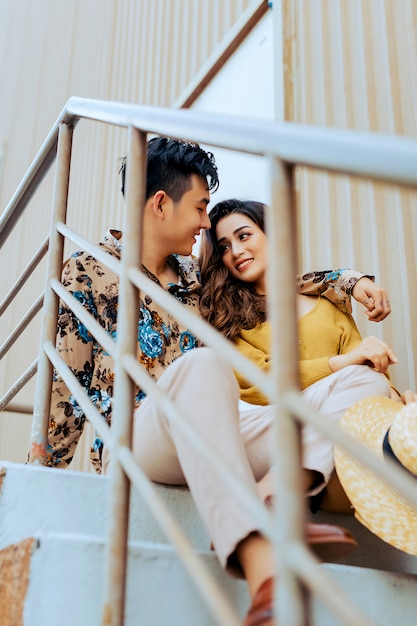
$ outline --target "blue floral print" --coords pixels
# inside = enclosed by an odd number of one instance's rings
[[[145,324],[140,324],[138,337],[140,348],[145,355],[151,358],[156,358],[162,354],[163,348],[163,341],[160,334],[153,328],[151,324],[147,323]]]
[[[185,331],[180,334],[179,341],[181,352],[185,353],[185,352],[194,348],[196,344],[196,339],[194,335],[189,332],[191,331]]]

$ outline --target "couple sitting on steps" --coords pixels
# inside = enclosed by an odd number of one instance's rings
[[[270,331],[267,318],[265,271],[267,262],[267,242],[263,221],[263,204],[233,200],[218,203],[208,215],[210,192],[217,189],[219,182],[214,157],[195,144],[157,137],[148,142],[147,185],[143,218],[142,267],[147,276],[217,328],[262,369],[268,369]],[[266,398],[218,355],[148,295],[141,293],[137,351],[138,360],[172,399],[188,421],[223,459],[228,459],[250,494],[269,505],[275,496],[271,487],[271,424],[273,412]],[[389,398],[394,394],[386,374],[389,366],[397,360],[390,347],[373,336],[362,340],[350,314],[350,295],[364,304],[369,319],[380,322],[390,311],[387,294],[368,277],[349,269],[312,273],[298,277],[300,376],[304,399],[327,419],[338,421],[355,402],[377,395],[399,409],[404,405]],[[253,512],[234,499],[206,462],[142,389],[136,389],[133,446],[136,461],[152,482],[188,486],[212,540],[221,563],[228,571],[247,580],[252,603],[245,621],[246,626],[266,626],[273,623],[273,580],[276,573],[272,545],[262,533]],[[61,303],[58,322],[57,348],[106,421],[111,422],[115,363],[65,304]],[[115,339],[117,335],[118,277],[84,251],[75,252],[64,266],[62,283]],[[332,445],[311,426],[302,429],[302,464],[306,494],[314,506],[338,511],[350,505],[335,475]],[[84,426],[84,415],[62,380],[57,375],[53,383],[47,465],[66,468],[70,463]],[[306,541],[319,556],[335,559],[356,545],[348,530],[330,525],[307,524]],[[123,233],[110,229],[99,246],[117,259],[122,255]],[[98,437],[91,447],[91,459],[97,471],[106,470],[111,458]],[[190,253],[201,230],[203,237],[200,267]],[[122,162],[122,192],[128,164]],[[403,402],[414,401],[414,394],[408,392]]]

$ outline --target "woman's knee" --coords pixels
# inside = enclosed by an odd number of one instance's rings
[[[369,388],[369,395],[377,395],[390,397],[391,393],[391,388],[389,380],[385,375],[378,372],[367,365],[351,365],[341,370],[355,385]]]

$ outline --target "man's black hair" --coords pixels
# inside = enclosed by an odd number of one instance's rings
[[[205,151],[196,143],[186,142],[160,137],[151,139],[148,143],[146,200],[159,190],[164,190],[176,203],[180,200],[185,192],[191,188],[190,175],[194,174],[205,180],[210,191],[215,191],[219,185],[218,173],[213,154]],[[125,187],[127,160],[124,156],[119,172],[121,176],[122,185],[121,190],[124,195]]]

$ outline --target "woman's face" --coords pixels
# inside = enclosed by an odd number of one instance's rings
[[[266,294],[265,275],[266,271],[267,249],[267,239],[265,234],[248,216],[238,213],[234,213],[220,219],[216,227],[216,236],[223,263],[233,277],[245,282],[253,284],[256,291],[261,294]]]

